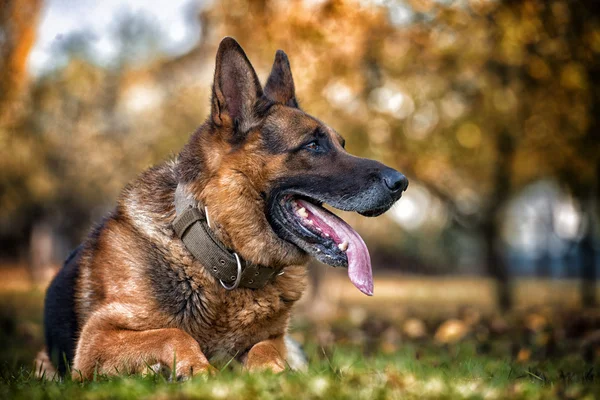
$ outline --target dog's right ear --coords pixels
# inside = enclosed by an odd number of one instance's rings
[[[253,110],[256,102],[262,95],[262,89],[255,71],[240,45],[232,37],[226,37],[221,41],[217,54],[212,96],[211,116],[214,123],[218,126],[228,125],[242,131],[246,131],[253,125]]]

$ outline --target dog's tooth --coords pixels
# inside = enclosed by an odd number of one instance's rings
[[[297,211],[299,215],[303,218],[307,219],[308,217],[308,213],[304,207],[302,207],[297,210]]]
[[[314,223],[312,220],[308,219],[307,219],[306,223],[309,225],[313,225]]]
[[[343,252],[345,252],[348,248],[348,243],[349,242],[345,241],[344,242],[338,245],[338,248]]]

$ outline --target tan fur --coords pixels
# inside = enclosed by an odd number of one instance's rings
[[[270,370],[276,373],[284,371],[286,368],[286,359],[287,353],[284,341],[283,336],[272,339],[263,341],[253,346],[248,355],[245,365],[248,371],[252,372],[266,370]]]
[[[97,367],[98,360],[111,360],[100,364],[98,372],[112,374],[118,372],[140,372],[146,369],[148,364],[159,363],[170,366],[175,355],[177,361],[177,374],[184,376],[209,370],[208,361],[198,345],[210,356],[224,350],[234,357],[242,349],[251,349],[254,344],[285,332],[289,320],[291,305],[300,298],[306,286],[305,266],[287,267],[284,274],[278,277],[274,283],[258,290],[240,289],[229,292],[222,288],[197,260],[192,258],[180,241],[173,239],[172,232],[156,234],[153,240],[164,245],[166,258],[171,264],[184,266],[182,271],[174,271],[190,281],[192,288],[202,288],[202,302],[208,305],[200,321],[189,320],[177,321],[170,315],[165,315],[156,304],[149,300],[152,288],[148,286],[147,278],[137,266],[136,260],[142,256],[142,249],[130,231],[116,223],[107,224],[106,235],[111,240],[104,240],[104,234],[100,239],[99,252],[90,265],[83,268],[85,278],[81,280],[79,293],[97,293],[101,301],[87,308],[82,301],[81,315],[89,316],[83,326],[73,366],[73,374],[89,378]],[[165,226],[172,220],[171,212],[163,222]],[[117,265],[107,265],[104,254],[108,260]],[[208,321],[210,326],[202,325],[202,320]],[[134,191],[130,195],[143,195]],[[215,221],[219,220],[215,213]]]
[[[213,220],[216,233],[224,243],[237,251],[239,255],[258,264],[276,267],[288,265],[292,263],[303,264],[307,262],[307,257],[294,246],[281,240],[273,231],[264,216],[265,205],[259,193],[268,189],[267,184],[280,175],[283,165],[283,156],[262,155],[256,144],[258,133],[254,131],[241,149],[232,154],[224,154],[220,156],[221,164],[197,196],[207,205],[209,214]]]

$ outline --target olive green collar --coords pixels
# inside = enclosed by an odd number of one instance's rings
[[[279,269],[249,263],[230,250],[219,240],[215,236],[210,228],[210,223],[207,209],[186,192],[183,186],[179,184],[175,192],[175,201],[176,217],[172,225],[177,235],[183,242],[188,251],[218,280],[225,289],[230,290],[238,288],[245,288],[258,289],[263,287],[281,273]]]

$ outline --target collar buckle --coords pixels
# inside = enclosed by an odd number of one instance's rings
[[[235,256],[237,264],[237,274],[235,278],[235,282],[230,286],[227,286],[220,278],[219,281],[223,287],[224,288],[229,291],[236,289],[239,285],[241,281],[242,273],[242,268],[240,259],[238,255],[234,251],[233,255]]]

